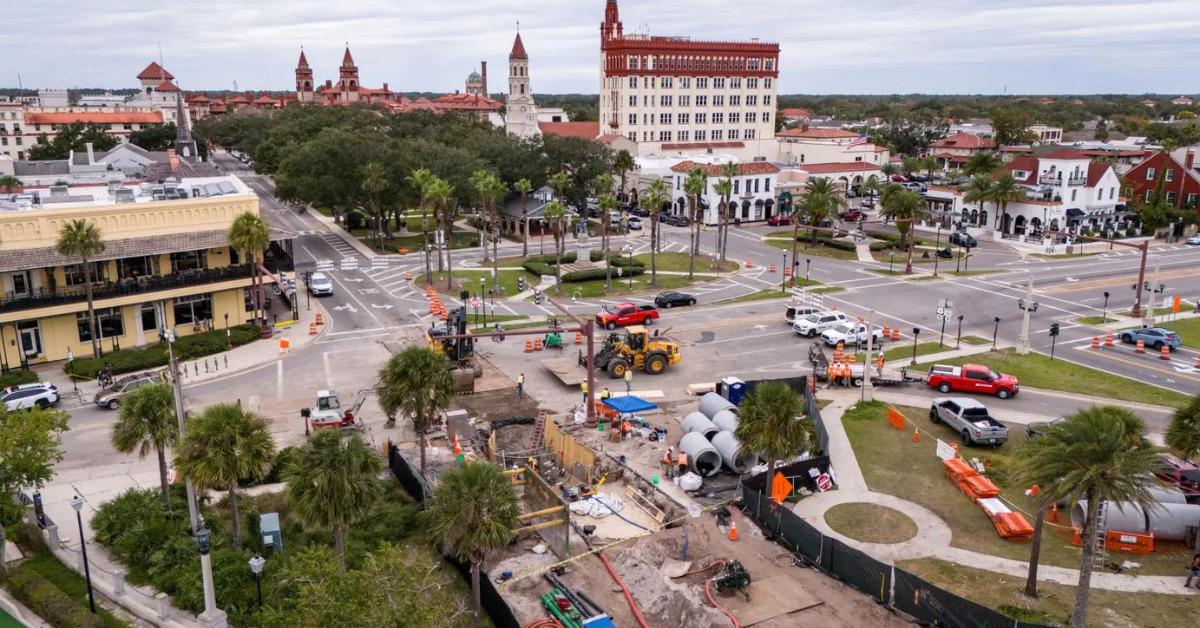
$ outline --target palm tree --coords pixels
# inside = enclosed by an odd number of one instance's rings
[[[362,520],[381,496],[382,491],[378,476],[384,462],[356,436],[347,437],[334,430],[323,430],[313,433],[302,448],[296,461],[285,470],[284,477],[286,483],[285,496],[293,511],[306,526],[331,530],[339,563],[339,573],[345,574],[344,536],[346,527]]]
[[[773,382],[757,386],[744,402],[740,414],[741,419],[735,430],[735,435],[745,448],[759,453],[767,459],[767,482],[769,486],[776,461],[797,455],[813,446],[813,434],[807,423],[800,418],[804,413],[803,399],[784,383]]]
[[[116,450],[125,454],[136,452],[143,460],[151,449],[155,450],[158,459],[161,495],[166,509],[170,509],[168,472],[166,449],[176,444],[179,436],[178,423],[176,419],[173,391],[169,385],[157,383],[138,388],[125,397],[119,407],[118,419],[113,425],[111,431],[111,442]]]
[[[727,232],[727,227],[729,208],[729,203],[731,202],[732,186],[731,180],[727,178],[723,178],[714,183],[714,192],[721,199],[719,209],[719,226],[717,234],[717,242],[718,258],[721,263],[725,260],[726,253],[722,235],[723,231]]]
[[[1158,454],[1156,447],[1146,439],[1146,428],[1141,419],[1127,409],[1110,406],[1093,406],[1068,416],[1065,420],[1053,423],[1038,438],[1028,440],[1020,449],[1015,475],[1019,484],[1036,484],[1045,495],[1044,500],[1065,500],[1069,505],[1084,501],[1086,514],[1082,534],[1082,554],[1074,611],[1069,624],[1074,627],[1085,627],[1094,556],[1097,550],[1096,534],[1100,504],[1104,502],[1115,504],[1132,503],[1147,507],[1153,502],[1147,487],[1155,482],[1151,472]],[[1031,548],[1030,571],[1036,595],[1036,567],[1039,557],[1031,551],[1040,549],[1040,543]]]
[[[528,202],[528,195],[532,188],[531,182],[525,178],[517,180],[513,185],[513,189],[520,194],[522,211],[522,240],[523,248],[522,257],[528,257],[528,212],[527,208]]]
[[[376,221],[374,238],[377,250],[382,250],[383,245],[380,235],[380,229],[389,231],[388,222],[382,200],[382,194],[390,185],[383,164],[373,160],[363,167],[361,187],[370,199],[371,213]]]
[[[972,176],[977,175],[989,175],[995,172],[1001,166],[1001,161],[997,154],[993,152],[981,152],[973,155],[969,158],[963,170],[967,174]]]
[[[417,168],[406,179],[407,183],[418,193],[418,209],[421,214],[422,240],[425,251],[425,275],[428,284],[432,285],[433,281],[430,256],[430,245],[428,233],[427,212],[428,193],[433,179],[433,173],[428,168]]]
[[[993,179],[989,176],[985,174],[977,174],[971,177],[963,197],[964,202],[971,203],[976,201],[979,205],[979,210],[981,214],[984,212],[984,203],[991,199],[993,184]]]
[[[908,252],[905,273],[912,274],[913,243],[909,237],[916,220],[926,212],[926,204],[919,194],[913,191],[905,189],[891,190],[883,199],[883,211],[885,215],[896,222],[896,227],[901,237],[902,244],[907,246]]]
[[[994,180],[988,199],[997,205],[997,214],[995,224],[996,229],[1001,229],[1002,218],[1006,213],[1008,203],[1025,199],[1027,196],[1023,188],[1017,182],[1011,172],[1006,172]]]
[[[17,177],[10,175],[0,176],[0,191],[7,192],[11,192],[22,186],[21,183]]]
[[[189,418],[184,435],[175,453],[175,466],[201,490],[227,490],[232,520],[231,530],[234,546],[241,547],[241,523],[236,491],[240,481],[261,479],[269,472],[274,458],[275,446],[267,423],[262,417],[233,403],[219,403],[207,407],[200,414]]]
[[[243,255],[250,267],[254,308],[254,316],[257,321],[265,320],[265,302],[261,284],[261,278],[257,256],[268,248],[270,244],[270,233],[269,226],[257,213],[245,212],[235,218],[230,227],[229,236],[230,245]]]
[[[501,236],[498,212],[498,207],[508,193],[508,187],[498,176],[493,174],[489,178],[486,191],[490,212],[490,217],[493,231],[491,235],[493,249],[492,253],[493,267],[493,291],[499,292],[498,277],[498,243]]]
[[[605,288],[612,288],[610,255],[607,237],[608,216],[611,212],[616,210],[619,206],[617,199],[610,193],[601,193],[598,198],[598,207],[604,216],[602,224],[603,242],[602,247],[606,268],[606,279]]]
[[[804,193],[801,199],[801,204],[805,209],[811,220],[811,227],[816,227],[822,221],[846,206],[846,202],[837,183],[826,177],[810,178],[806,183]],[[816,228],[811,228],[810,232],[812,236],[812,243],[816,245]]]
[[[471,564],[471,581],[473,597],[473,626],[479,626],[480,592],[480,576],[483,562],[487,556],[506,547],[515,535],[514,529],[519,525],[517,496],[511,481],[500,467],[485,461],[469,461],[460,466],[443,472],[426,511],[422,513],[431,536],[445,552]]]
[[[562,230],[562,222],[566,213],[563,205],[560,201],[556,200],[547,204],[543,211],[544,216],[551,222],[555,248],[555,252],[556,260],[555,264],[556,286],[556,290],[561,296],[561,260],[562,250],[559,245],[560,239],[565,239]]]
[[[693,222],[691,232],[691,246],[689,260],[689,280],[693,279],[695,258],[698,254],[698,244],[700,216],[700,201],[707,187],[707,180],[705,171],[698,167],[689,171],[683,183],[683,190],[688,197],[691,211],[691,217]]]
[[[881,173],[885,176],[885,181],[890,182],[893,175],[899,173],[899,169],[894,162],[890,162],[883,164],[880,168]]]
[[[738,171],[737,164],[730,162],[722,165],[721,169],[722,181],[726,183],[729,187],[729,191],[725,194],[725,209],[719,214],[720,226],[718,231],[720,260],[724,262],[727,248],[728,226],[733,209],[730,205],[732,201],[732,179],[736,176]]]
[[[452,277],[451,248],[455,207],[454,188],[449,182],[435,175],[430,182],[426,193],[429,201],[434,208],[435,216],[435,224],[439,223],[444,235],[445,257],[445,268],[448,292],[453,289]],[[443,270],[442,257],[439,253],[439,270]]]
[[[656,287],[656,254],[658,249],[659,229],[659,217],[663,204],[667,202],[668,187],[666,181],[662,178],[655,178],[649,185],[648,190],[643,199],[650,207],[651,230],[651,247],[650,251],[651,271],[651,287]]]
[[[918,172],[922,169],[923,165],[918,157],[904,157],[901,162],[900,168],[907,176]]]
[[[860,185],[860,190],[863,196],[876,195],[880,193],[883,188],[883,185],[875,175],[871,175]]]
[[[626,179],[627,173],[636,167],[635,161],[630,153],[626,149],[622,149],[615,153],[612,164],[613,171],[617,174],[620,186],[618,192],[623,202],[628,202],[625,197]]]
[[[620,206],[614,197],[608,208],[602,206],[601,201],[605,195],[611,197],[613,185],[613,178],[607,173],[602,173],[595,178],[592,183],[593,191],[597,198],[597,205],[601,215],[600,219],[601,225],[601,247],[606,265],[609,258],[609,243],[610,213]],[[606,288],[611,288],[611,271],[607,271],[606,276]]]
[[[932,184],[932,175],[934,171],[938,169],[938,164],[936,158],[926,156],[918,160],[922,170],[926,173],[926,181]]]
[[[437,416],[449,406],[454,394],[454,387],[449,362],[445,355],[423,346],[411,346],[391,356],[378,373],[378,398],[380,406],[387,417],[386,427],[393,427],[398,413],[408,416],[417,435],[420,449],[420,470],[423,475],[426,469],[426,432],[436,422]]]
[[[1190,460],[1200,454],[1200,394],[1191,400],[1186,406],[1179,408],[1175,411],[1164,437],[1165,443],[1171,450],[1185,460]]]
[[[479,205],[478,213],[482,214],[487,208],[491,173],[484,169],[480,169],[473,172],[468,181],[474,189],[479,199]],[[480,237],[484,262],[489,261],[488,245],[487,238],[482,231]],[[492,226],[489,223],[487,233],[490,234]]]
[[[105,251],[105,243],[100,229],[92,223],[82,219],[75,219],[68,222],[61,227],[56,245],[56,252],[64,257],[80,259],[84,272],[86,300],[87,298],[90,335],[94,358],[100,358],[100,346],[97,330],[93,296],[93,269],[90,259]],[[233,226],[237,225],[236,219]]]

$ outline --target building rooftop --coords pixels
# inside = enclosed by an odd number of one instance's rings
[[[194,198],[236,195],[253,195],[252,191],[236,177],[231,176],[166,178],[160,181],[131,182],[112,181],[107,184],[26,185],[19,194],[0,194],[0,200],[7,201],[3,207],[10,211],[22,211],[44,209],[71,209],[179,200]],[[25,162],[34,164],[45,163],[67,163],[63,162]]]

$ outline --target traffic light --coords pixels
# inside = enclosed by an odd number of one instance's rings
[[[1049,330],[1049,334],[1052,338],[1058,336],[1060,331],[1060,327],[1059,323],[1051,323]]]

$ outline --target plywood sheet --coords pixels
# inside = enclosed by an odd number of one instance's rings
[[[823,604],[797,581],[785,573],[781,573],[762,580],[754,580],[748,588],[751,598],[748,603],[742,594],[727,596],[714,592],[714,598],[737,618],[741,626],[746,628],[777,617]]]

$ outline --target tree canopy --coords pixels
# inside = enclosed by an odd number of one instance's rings
[[[121,142],[118,138],[108,133],[103,124],[74,122],[59,127],[53,139],[36,144],[29,149],[29,160],[56,160],[67,159],[71,151],[85,151],[87,143],[92,143],[94,151],[99,152],[110,150]]]

